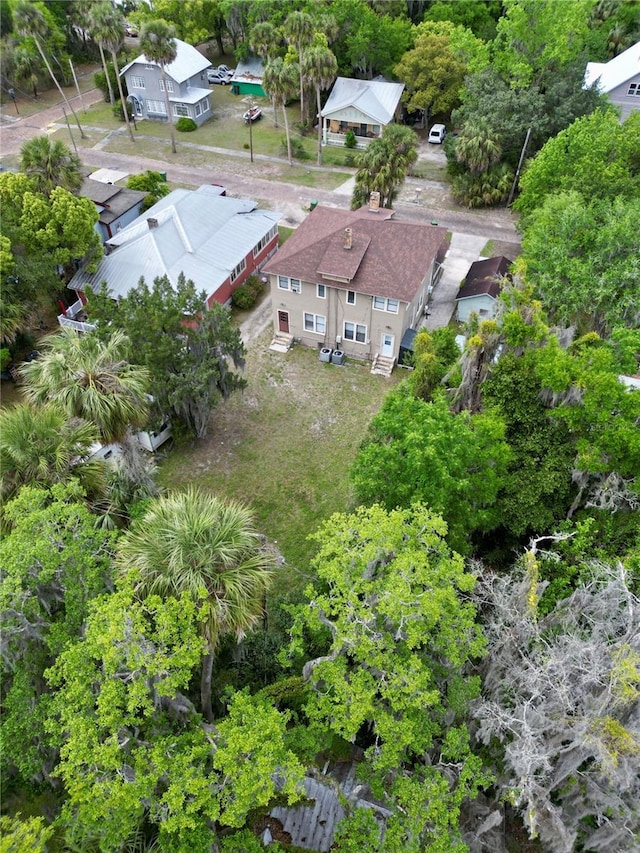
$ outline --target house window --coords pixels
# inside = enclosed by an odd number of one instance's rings
[[[327,298],[326,297],[326,286],[323,284],[317,284],[317,297],[323,299]]]
[[[238,277],[246,268],[246,259],[243,258],[241,262],[237,265],[231,273],[230,277],[230,281],[233,283]]]
[[[291,291],[295,293],[301,293],[301,284],[300,280],[295,278],[291,278],[290,281]]]
[[[173,111],[174,115],[182,117],[190,117],[190,111],[187,105],[183,104],[173,104]]]
[[[174,86],[172,80],[167,80],[166,91],[170,93],[174,93]],[[165,90],[164,79],[159,80],[160,91],[164,92]]]
[[[206,112],[210,110],[210,105],[209,100],[210,99],[206,98],[202,101],[202,108],[203,112]]]
[[[352,322],[344,322],[344,338],[347,340],[353,341],[361,343],[366,343],[366,338],[367,328],[365,325],[350,323]]]
[[[326,327],[326,318],[323,316],[305,312],[304,315],[304,329],[311,332],[324,335]]]
[[[299,279],[294,278],[290,278],[286,276],[278,276],[278,289],[290,290],[295,293],[301,293],[301,283]]]
[[[130,84],[132,88],[145,89],[145,81],[143,77],[137,76],[130,76]]]
[[[258,243],[254,246],[253,251],[253,256],[257,257],[268,244],[273,240],[276,235],[277,231],[277,227],[273,226],[266,235],[263,236]]]
[[[166,106],[163,101],[151,100],[146,100],[147,108],[147,112],[156,114],[166,115]]]
[[[196,103],[195,106],[195,113],[196,117],[200,116],[202,112],[201,104],[200,103]]]
[[[355,305],[356,303],[356,296],[355,291],[349,290],[347,292],[347,304],[351,305]]]
[[[386,311],[392,313],[398,313],[399,303],[397,299],[389,299],[375,296],[373,300],[373,306],[374,310]]]
[[[627,95],[631,96],[640,97],[640,83],[631,83],[628,88]]]

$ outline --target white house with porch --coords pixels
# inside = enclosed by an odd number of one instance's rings
[[[356,137],[356,148],[365,149],[373,139],[381,137],[384,127],[401,117],[401,97],[405,86],[401,83],[388,82],[381,79],[367,80],[339,77],[335,81],[332,91],[321,113],[323,142],[326,145],[335,145],[344,146],[347,132],[353,131]]]

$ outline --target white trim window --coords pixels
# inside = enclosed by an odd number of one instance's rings
[[[300,279],[279,275],[278,278],[278,289],[289,290],[294,293],[301,293],[301,283]]]
[[[173,115],[180,117],[190,117],[190,110],[188,106],[184,104],[180,103],[181,104],[173,104]]]
[[[164,102],[156,100],[149,100],[149,98],[146,102],[148,112],[153,114],[166,115],[166,106]]]
[[[233,270],[230,275],[230,281],[233,283],[238,277],[246,268],[246,260],[244,257],[239,264]]]
[[[640,97],[640,83],[631,82],[629,86],[627,93],[628,96],[636,97]]]
[[[347,292],[346,301],[348,305],[355,305],[356,303],[356,295],[355,291],[351,290],[347,290]]]
[[[373,309],[376,310],[397,314],[399,310],[399,301],[396,299],[390,299],[377,296],[373,296]]]
[[[324,335],[326,330],[326,320],[325,316],[319,315],[312,313],[304,312],[304,327],[305,331],[313,332],[314,333]]]
[[[130,76],[130,82],[131,88],[145,89],[145,81],[144,77],[138,76]]]
[[[273,240],[277,233],[277,226],[273,226],[266,235],[263,236],[253,248],[253,258],[257,257],[272,240]]]
[[[367,339],[367,328],[365,325],[348,322],[344,322],[344,338],[347,340],[365,344]]]
[[[195,106],[195,113],[196,117],[200,116],[202,112],[202,108],[200,103],[196,103]]]
[[[321,299],[326,299],[326,287],[324,284],[318,283],[317,286],[317,297]]]
[[[174,92],[174,86],[172,81],[171,80],[167,80],[167,92],[172,93]],[[160,77],[159,82],[160,91],[164,92],[165,91],[164,80]]]

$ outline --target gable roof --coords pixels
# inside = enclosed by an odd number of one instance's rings
[[[512,262],[504,256],[498,256],[491,258],[477,261],[472,264],[457,295],[457,300],[483,295],[487,295],[494,299],[498,298],[501,288],[500,280],[508,275]]]
[[[260,58],[254,57],[248,57],[238,63],[232,78],[232,82],[261,83],[264,72],[264,63]]]
[[[89,288],[98,290],[103,280],[108,283],[110,295],[115,298],[126,296],[130,290],[137,286],[141,277],[150,285],[156,277],[166,275],[174,284],[181,272],[195,283],[197,289],[211,295],[226,281],[233,270],[280,219],[280,214],[273,211],[258,209],[255,201],[220,195],[224,188],[205,185],[194,191],[182,189],[171,192],[106,243],[109,253],[101,261],[94,274],[79,270],[72,279],[68,287],[77,290]]]
[[[588,87],[597,82],[600,92],[607,93],[621,85],[635,75],[640,73],[640,41],[606,63],[591,62],[587,64],[583,86]]]
[[[394,220],[392,211],[381,209],[374,213],[365,207],[355,211],[317,206],[278,251],[262,268],[263,272],[294,277],[307,281],[345,288],[370,295],[396,299],[408,303],[412,302],[423,283],[425,276],[446,239],[446,228]],[[351,249],[345,248],[345,228],[351,228]]]
[[[181,83],[211,66],[211,62],[194,47],[183,41],[175,39],[177,52],[175,60],[165,67],[167,75],[177,82]],[[136,59],[124,66],[120,73],[121,77],[135,64],[151,65],[159,67],[158,63],[146,59],[145,54],[140,54]]]
[[[322,117],[326,117],[350,107],[355,107],[378,124],[387,124],[392,120],[404,89],[404,84],[377,80],[361,80],[350,78],[338,77],[335,81],[332,91],[321,113]]]

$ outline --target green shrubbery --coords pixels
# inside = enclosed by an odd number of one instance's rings
[[[349,130],[345,135],[345,139],[344,144],[346,148],[350,149],[354,149],[357,145],[357,141],[355,133],[353,130]]]
[[[197,126],[196,122],[192,119],[188,117],[180,117],[176,123],[176,130],[180,132],[192,132],[196,130]]]
[[[290,142],[291,150],[291,154],[294,159],[301,160],[309,160],[311,155],[306,150],[302,141],[296,137],[291,137]],[[281,153],[286,156],[287,154],[287,141],[286,136],[283,136],[281,140]]]
[[[232,305],[241,310],[247,310],[253,307],[262,294],[265,286],[258,276],[253,275],[248,278],[246,282],[235,289],[232,295]]]

